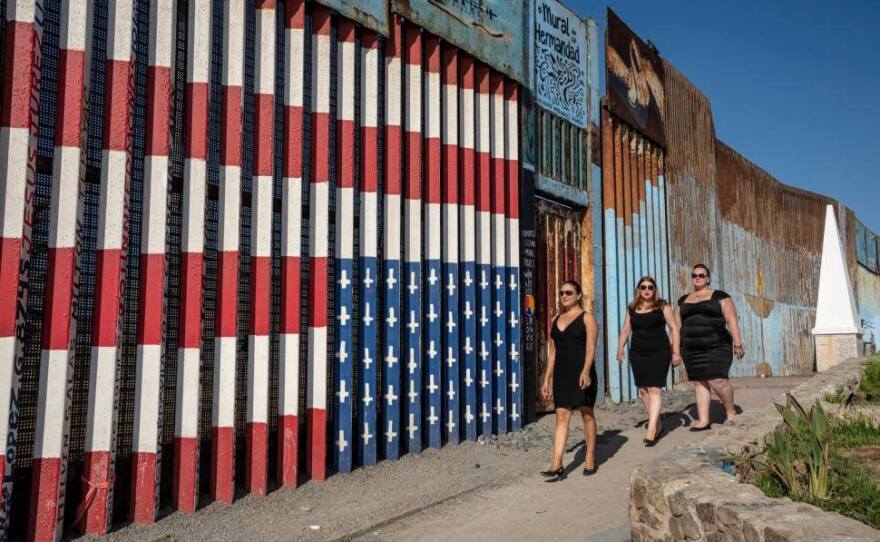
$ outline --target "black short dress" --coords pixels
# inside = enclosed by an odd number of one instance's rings
[[[630,343],[629,359],[636,385],[640,387],[661,387],[665,386],[670,365],[672,352],[668,335],[666,331],[666,323],[662,308],[658,308],[646,313],[639,313],[634,310],[629,310],[630,321],[632,332]]]
[[[582,371],[586,354],[587,333],[582,311],[564,330],[560,330],[557,324],[558,317],[553,321],[551,335],[554,342],[556,355],[553,373],[553,399],[555,407],[572,409],[583,406],[594,406],[597,398],[597,375],[595,363],[591,365],[590,374],[591,384],[585,389],[579,388],[579,378]]]
[[[727,328],[721,305],[722,300],[731,297],[721,290],[715,290],[709,299],[694,303],[685,302],[687,295],[681,297],[678,302],[682,324],[681,333],[681,354],[689,380],[708,380],[728,377],[733,357],[732,338]]]

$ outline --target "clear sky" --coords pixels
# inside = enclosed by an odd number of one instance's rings
[[[687,76],[711,100],[717,137],[784,183],[829,195],[854,210],[860,219],[875,232],[880,234],[880,0],[848,0],[841,2],[810,0],[741,0],[736,2],[668,0],[610,0],[606,2],[583,0],[561,0],[581,16],[597,19],[604,44],[605,8],[609,5],[639,36],[654,43],[662,55]]]

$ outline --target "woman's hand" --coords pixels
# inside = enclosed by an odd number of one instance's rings
[[[550,387],[549,382],[545,382],[542,384],[541,393],[544,400],[549,400],[550,396]]]
[[[623,363],[625,356],[624,350],[622,349],[618,349],[617,353],[616,358],[619,363]]]
[[[588,373],[582,372],[579,377],[579,385],[580,389],[585,389],[589,387],[591,383],[590,377]]]
[[[680,354],[673,354],[672,357],[672,365],[676,367],[680,365],[682,361]]]
[[[734,353],[738,360],[743,358],[745,354],[745,350],[743,346],[741,345],[734,345]]]

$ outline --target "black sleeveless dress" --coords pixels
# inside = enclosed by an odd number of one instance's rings
[[[582,371],[586,354],[587,333],[582,311],[564,330],[560,330],[557,324],[558,317],[553,321],[551,335],[555,345],[556,359],[553,374],[553,399],[555,407],[572,409],[582,406],[594,406],[597,398],[597,374],[594,362],[591,366],[590,373],[591,384],[585,390],[579,387],[579,378]]]
[[[686,295],[681,297],[678,302],[682,324],[681,333],[681,354],[689,380],[706,380],[729,377],[729,370],[733,360],[732,338],[727,328],[721,306],[721,300],[731,297],[726,293],[716,289],[708,300],[694,303],[685,303]]]
[[[658,308],[646,313],[639,313],[631,309],[629,311],[632,334],[630,345],[629,358],[636,384],[640,387],[664,387],[666,383],[672,355],[670,341],[666,331],[666,323],[662,308]]]

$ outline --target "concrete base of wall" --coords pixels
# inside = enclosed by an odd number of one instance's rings
[[[817,372],[823,372],[849,359],[863,356],[863,343],[861,334],[850,333],[846,334],[814,334],[816,353]]]

